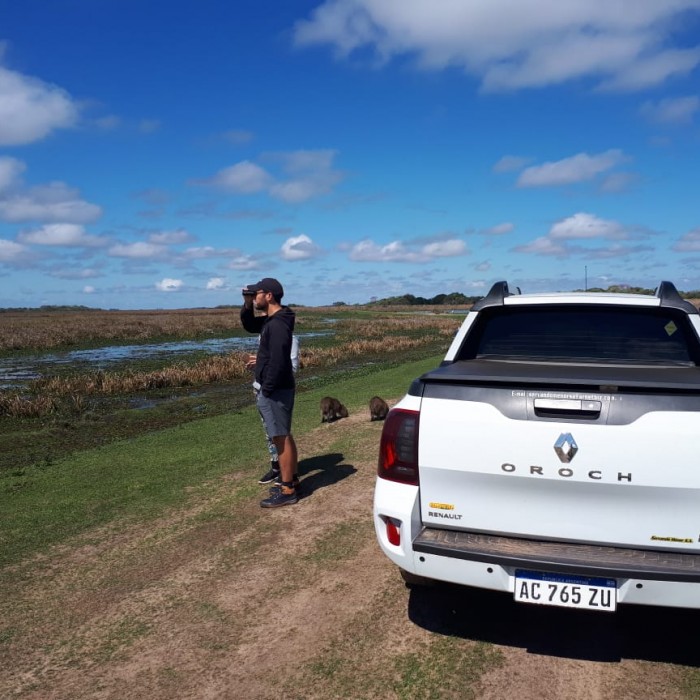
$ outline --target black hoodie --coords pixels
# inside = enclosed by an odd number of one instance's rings
[[[295,324],[295,314],[288,306],[283,306],[272,316],[255,316],[253,308],[247,309],[244,305],[241,309],[240,316],[243,327],[250,333],[260,333],[260,339],[255,368],[255,380],[260,384],[263,395],[267,397],[276,389],[295,389],[295,382],[291,359],[292,337]]]

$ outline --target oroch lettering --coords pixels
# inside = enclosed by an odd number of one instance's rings
[[[532,476],[545,477],[548,475],[554,476],[554,475],[567,479],[575,478],[576,473],[571,467],[564,467],[560,468],[555,471],[547,471],[542,465],[531,465],[521,468],[512,463],[507,462],[501,464],[500,468],[502,472],[510,474],[524,472]],[[600,481],[604,480],[604,474],[602,470],[594,469],[585,472],[584,477],[591,480]],[[618,472],[616,478],[618,482],[632,483],[634,475],[630,472]]]

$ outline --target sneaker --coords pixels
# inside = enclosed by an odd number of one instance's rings
[[[272,508],[295,504],[298,502],[298,496],[296,491],[288,494],[284,494],[280,490],[260,502],[260,506],[264,508]]]
[[[278,477],[279,479],[280,474],[279,470],[276,470],[272,468],[260,478],[258,482],[260,484],[266,484],[274,482]]]

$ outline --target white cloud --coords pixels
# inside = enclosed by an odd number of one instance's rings
[[[586,259],[596,260],[627,257],[628,256],[636,254],[653,252],[655,249],[650,246],[639,245],[633,246],[625,246],[618,244],[613,244],[609,246],[587,249],[577,249],[572,252],[583,254]]]
[[[98,236],[87,234],[82,225],[60,223],[56,224],[47,224],[36,230],[20,232],[17,239],[23,243],[47,246],[74,247],[102,247],[109,244],[109,239],[103,236]]]
[[[298,236],[289,238],[281,245],[281,252],[283,259],[290,261],[306,260],[317,256],[321,253],[321,249],[317,245],[313,243],[312,239],[304,234]]]
[[[97,269],[89,268],[75,268],[53,267],[46,270],[47,274],[58,279],[79,280],[94,278],[101,276]]]
[[[673,250],[680,252],[696,252],[700,251],[700,228],[696,228],[683,235],[673,247]]]
[[[252,194],[266,190],[273,182],[272,176],[264,169],[254,163],[246,160],[221,170],[207,182],[212,185],[233,193]]]
[[[13,146],[27,144],[40,140],[56,129],[74,127],[79,117],[78,108],[68,93],[60,87],[46,83],[36,78],[24,75],[0,66],[0,146]]]
[[[96,290],[95,291],[95,287],[90,285],[87,285],[83,287],[83,293],[89,295],[94,294]]]
[[[165,278],[155,284],[155,286],[159,291],[166,292],[171,292],[178,291],[183,285],[183,281],[177,279]]]
[[[109,248],[108,254],[113,257],[133,259],[157,259],[162,258],[167,254],[167,249],[163,246],[141,241],[129,244],[117,244]]]
[[[23,162],[11,157],[4,156],[0,156],[0,192],[9,188],[16,184],[19,180],[20,174],[27,168]]]
[[[13,241],[4,239],[0,239],[0,262],[12,262],[24,257],[27,252],[27,248],[24,246]]]
[[[515,247],[513,251],[524,253],[528,253],[537,255],[559,257],[567,257],[571,251],[567,248],[566,244],[552,239],[548,237],[544,236],[537,238],[529,243]]]
[[[479,263],[474,266],[474,270],[479,272],[483,272],[487,271],[491,269],[491,264],[490,262],[486,260]]]
[[[513,223],[509,222],[503,222],[492,227],[484,229],[480,233],[486,236],[500,236],[504,235],[513,231],[515,227]]]
[[[11,222],[36,221],[58,222],[80,224],[93,222],[101,216],[102,212],[100,207],[80,199],[78,191],[69,187],[64,183],[56,181],[46,185],[42,185],[6,194],[5,196],[0,195],[0,220]]]
[[[328,188],[312,181],[298,180],[278,183],[270,187],[270,195],[287,203],[301,203],[313,197],[328,192]]]
[[[574,156],[560,160],[526,168],[520,175],[517,182],[517,187],[534,187],[567,185],[592,180],[598,175],[626,161],[626,157],[620,150],[612,149],[603,153],[591,156],[586,153],[580,153]]]
[[[208,280],[206,287],[207,290],[221,290],[226,288],[226,283],[224,278],[218,277],[213,277]]]
[[[610,173],[601,180],[600,185],[600,191],[607,193],[616,193],[626,191],[640,179],[637,174],[625,172],[618,172],[616,173]]]
[[[688,97],[671,98],[663,99],[657,102],[646,101],[641,109],[642,114],[653,122],[667,124],[672,124],[691,123],[696,113],[700,107],[700,98],[697,96],[686,96]]]
[[[584,212],[579,212],[554,224],[550,229],[549,236],[553,239],[588,239],[593,238],[618,239],[627,237],[624,227],[616,221],[602,219]]]
[[[586,241],[599,240],[616,241],[631,238],[630,230],[616,221],[602,219],[589,213],[579,212],[552,225],[548,234],[537,238],[529,243],[512,248],[516,252],[563,258],[571,257],[575,255],[589,259],[603,259],[628,256],[635,253],[647,252],[654,249],[648,246],[624,246],[618,243],[596,248],[589,245],[573,244],[572,241]]]
[[[424,245],[421,251],[427,258],[450,257],[463,255],[469,251],[464,241],[457,239],[452,239],[443,241],[437,241]]]
[[[21,179],[21,175],[26,169],[26,165],[21,161],[12,157],[0,156],[0,220],[11,222],[42,221],[77,224],[88,223],[101,217],[102,209],[81,199],[78,191],[59,181],[55,181],[45,185],[26,187]]]
[[[531,160],[530,158],[515,156],[504,156],[496,162],[492,168],[494,172],[498,173],[511,172],[519,170],[526,166]]]
[[[279,152],[263,154],[262,158],[276,166],[279,172],[275,175],[259,165],[248,160],[242,161],[221,170],[212,177],[200,183],[213,186],[233,194],[252,194],[265,193],[274,198],[290,204],[298,204],[330,192],[336,184],[342,180],[343,174],[332,167],[336,151],[323,150],[304,150],[289,152]]]
[[[196,239],[189,232],[184,229],[177,229],[170,231],[162,231],[151,233],[148,238],[149,242],[161,245],[180,244],[190,242]]]
[[[480,290],[486,288],[487,284],[485,280],[474,280],[467,283],[467,288],[474,291]],[[490,264],[487,268],[481,268],[484,270],[490,268]]]
[[[182,255],[185,258],[190,260],[195,259],[206,259],[220,256],[225,254],[225,251],[220,251],[211,246],[203,246],[199,247],[187,248]]]
[[[260,268],[260,263],[256,259],[251,256],[245,255],[240,255],[231,260],[226,267],[230,269],[239,270],[254,270]]]
[[[559,84],[572,79],[591,78],[607,89],[634,90],[658,84],[675,74],[689,72],[700,63],[700,51],[694,47],[677,49],[672,47],[673,33],[683,19],[684,12],[698,10],[698,0],[638,0],[632,3],[619,0],[571,0],[553,3],[549,0],[468,0],[443,0],[437,3],[427,3],[423,0],[327,0],[313,10],[308,19],[298,22],[293,31],[297,46],[328,44],[334,47],[339,57],[348,57],[354,52],[372,48],[380,65],[398,57],[412,57],[423,70],[441,70],[455,66],[480,79],[485,89],[506,90]]]
[[[700,62],[700,48],[672,50],[653,52],[648,56],[635,56],[636,60],[627,64],[615,75],[601,84],[602,89],[613,91],[636,91],[657,86],[675,75],[690,73]]]
[[[421,262],[422,258],[418,253],[407,249],[401,241],[395,241],[383,246],[376,245],[372,240],[366,239],[355,244],[352,248],[349,254],[350,259],[357,262]]]
[[[270,189],[270,195],[288,203],[299,203],[328,193],[341,181],[343,176],[341,172],[333,169],[333,162],[337,152],[329,149],[322,150],[302,150],[284,153],[268,154],[269,159],[280,160],[284,173],[292,179],[275,182]]]
[[[458,239],[449,239],[432,241],[422,245],[408,244],[397,240],[383,246],[378,245],[370,239],[365,239],[352,246],[349,252],[349,259],[358,262],[391,262],[414,263],[425,262],[439,258],[466,255],[469,251],[464,242]]]

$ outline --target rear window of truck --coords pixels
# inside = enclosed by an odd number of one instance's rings
[[[578,306],[573,305],[552,307],[521,307],[485,309],[480,313],[463,346],[457,359],[488,359],[599,363],[697,365],[700,358],[698,342],[686,314],[672,309]]]

